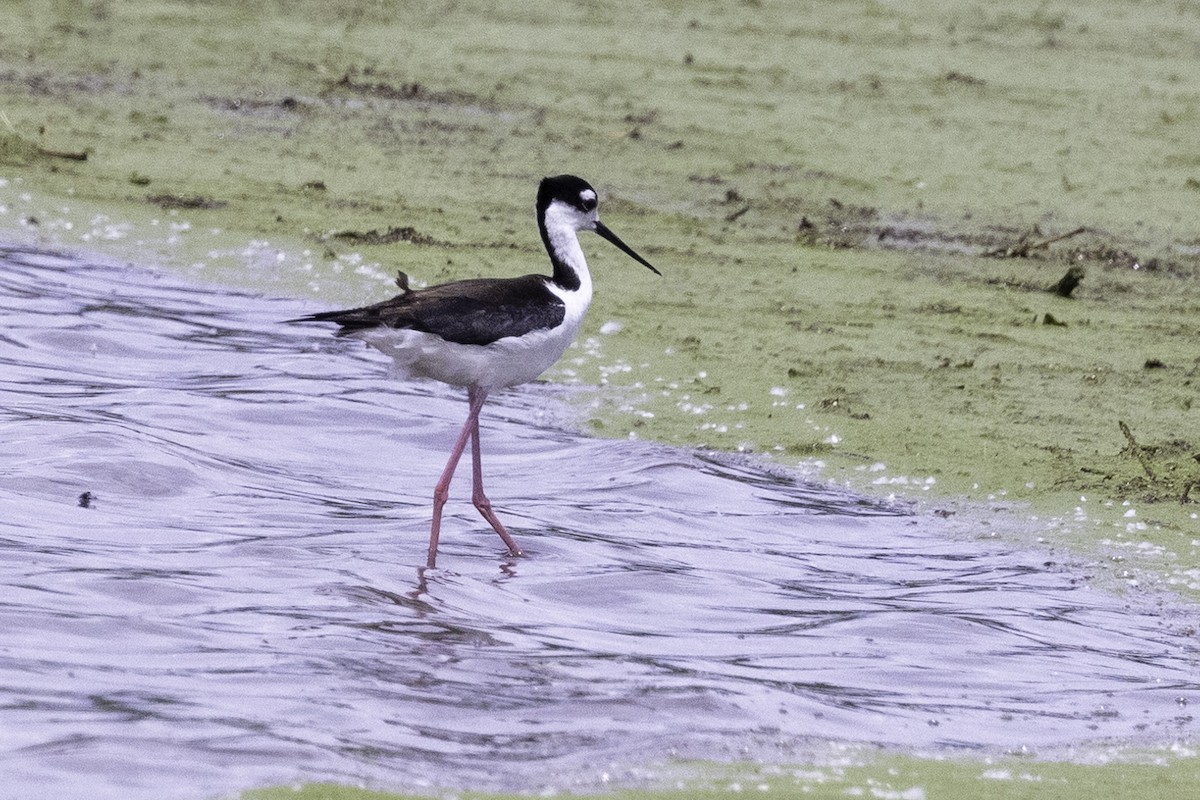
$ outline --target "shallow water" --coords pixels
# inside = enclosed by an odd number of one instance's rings
[[[385,787],[563,788],[599,780],[602,773],[672,757],[789,759],[828,741],[1035,751],[1115,740],[1151,745],[1196,737],[1200,648],[1184,614],[1169,603],[1120,598],[1091,586],[1077,568],[1047,565],[1047,555],[802,482],[773,469],[637,442],[592,440],[568,432],[558,390],[538,385],[498,395],[485,410],[484,455],[489,494],[528,556],[513,560],[470,505],[467,464],[452,490],[437,570],[423,570],[431,488],[466,409],[460,394],[435,387],[387,382],[382,359],[315,326],[279,325],[311,307],[193,286],[147,270],[0,247],[0,588],[0,770],[13,797],[199,798],[273,782],[332,779]]]

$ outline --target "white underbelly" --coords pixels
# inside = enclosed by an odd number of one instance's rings
[[[466,345],[449,342],[435,335],[409,329],[375,328],[350,334],[393,358],[395,376],[402,378],[428,378],[459,387],[478,387],[488,390],[510,387],[534,380],[559,359],[576,335],[579,326],[564,327],[532,332],[521,337],[507,337],[488,345]]]

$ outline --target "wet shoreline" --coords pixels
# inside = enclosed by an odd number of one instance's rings
[[[1053,752],[1120,740],[1148,746],[1196,736],[1195,722],[1177,702],[1195,692],[1190,676],[1198,655],[1182,612],[1094,587],[1078,567],[932,517],[795,478],[775,467],[645,443],[589,439],[546,424],[537,409],[553,403],[553,386],[503,394],[484,427],[497,477],[489,488],[530,557],[507,558],[456,485],[448,511],[442,569],[422,570],[428,491],[464,408],[456,393],[384,381],[382,363],[365,351],[277,324],[302,310],[298,302],[216,290],[137,268],[6,248],[0,295],[10,327],[4,346],[4,603],[4,682],[18,700],[5,714],[23,735],[5,765],[11,781],[82,787],[95,796],[198,796],[256,784],[327,779],[416,787],[433,772],[452,785],[500,791],[542,784],[544,763],[558,764],[565,782],[586,781],[605,765],[682,758],[722,760],[729,751],[804,759],[828,741],[944,752]]]

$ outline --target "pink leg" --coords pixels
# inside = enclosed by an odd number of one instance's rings
[[[483,489],[479,419],[477,412],[473,417],[472,435],[473,483],[472,501],[476,508],[489,523],[507,546],[511,555],[518,556],[524,555],[515,541],[493,511],[490,501],[486,496]],[[475,390],[479,396],[478,403],[481,408],[487,394],[481,390]]]
[[[440,531],[440,525],[443,508],[448,498],[450,484],[455,470],[467,443],[477,423],[477,417],[483,401],[476,403],[475,391],[471,390],[469,394],[470,410],[466,421],[452,450],[449,458],[435,488],[433,498],[433,514],[427,562],[429,568],[435,567]]]
[[[502,538],[513,555],[522,555],[515,542],[492,511],[490,502],[483,492],[479,437],[479,415],[488,392],[472,388],[468,390],[469,410],[467,418],[436,486],[433,499],[433,515],[427,562],[429,568],[435,567],[439,539],[442,512],[449,495],[449,486],[468,439],[472,440],[473,464],[473,501],[478,510]]]

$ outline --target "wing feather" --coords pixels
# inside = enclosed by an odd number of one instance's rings
[[[358,308],[319,313],[293,321],[333,322],[341,326],[340,335],[375,327],[407,328],[436,335],[447,341],[471,345],[487,345],[501,338],[519,336],[538,330],[553,328],[562,322],[565,315],[565,306],[561,299],[549,290],[545,276],[529,275],[518,278],[465,280],[405,292],[386,301]]]

